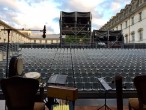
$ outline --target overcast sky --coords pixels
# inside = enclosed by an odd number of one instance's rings
[[[59,27],[59,23],[60,11],[72,12],[76,11],[83,12],[91,12],[92,14],[92,30],[94,29],[98,29],[102,26],[108,21],[109,21],[112,16],[116,15],[117,12],[121,12],[119,11],[124,8],[126,4],[128,4],[132,1],[130,0],[0,0],[0,19],[3,21],[16,28],[35,29],[43,29],[43,26],[46,25],[47,29],[47,34],[57,34],[60,32]]]

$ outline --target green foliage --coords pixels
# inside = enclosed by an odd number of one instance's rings
[[[90,40],[90,38],[84,35],[79,35],[81,36],[77,35],[79,36],[71,35],[66,35],[66,37],[64,39],[64,43],[88,43]]]

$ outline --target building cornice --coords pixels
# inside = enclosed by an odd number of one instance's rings
[[[0,20],[0,24],[4,26],[8,29],[13,29],[13,32],[14,30],[17,34],[18,33],[24,37],[31,39],[30,38],[30,37],[22,33],[18,30],[14,28],[6,23],[4,21]]]
[[[108,28],[108,30],[112,29],[123,22],[124,21],[129,18],[135,13],[142,9],[142,8],[146,7],[146,2],[145,2],[139,6],[136,8],[134,8],[136,9],[130,12],[127,13],[129,14],[124,17],[123,18],[123,19],[118,19],[119,16],[120,16],[124,13],[125,13],[126,8],[122,9],[121,9],[120,13],[117,13],[115,17],[111,19],[110,20],[110,21],[105,24],[105,25],[100,28],[100,30],[105,30],[105,28]],[[131,4],[130,4],[125,6],[128,8],[130,7],[131,8],[132,8]],[[119,20],[116,22],[114,22],[115,19],[117,19]],[[108,26],[111,24],[112,24],[112,26]],[[126,6],[130,6],[128,7]]]
[[[30,38],[30,40],[57,40],[61,38],[59,38]]]

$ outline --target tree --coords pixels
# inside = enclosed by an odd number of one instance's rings
[[[89,43],[90,39],[88,36],[83,35],[79,35],[75,36],[76,35],[66,35],[64,39],[64,43],[79,43],[77,44],[84,43]]]

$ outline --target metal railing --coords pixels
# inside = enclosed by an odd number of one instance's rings
[[[107,45],[106,43],[98,42],[96,43],[66,43],[62,44],[56,43],[48,44],[44,44],[30,43],[20,44],[16,44],[16,48],[19,48],[17,47],[22,48],[118,48],[129,49],[127,48],[132,49],[145,49],[146,47],[146,43],[127,43],[123,44],[119,42],[119,44],[113,44]]]

